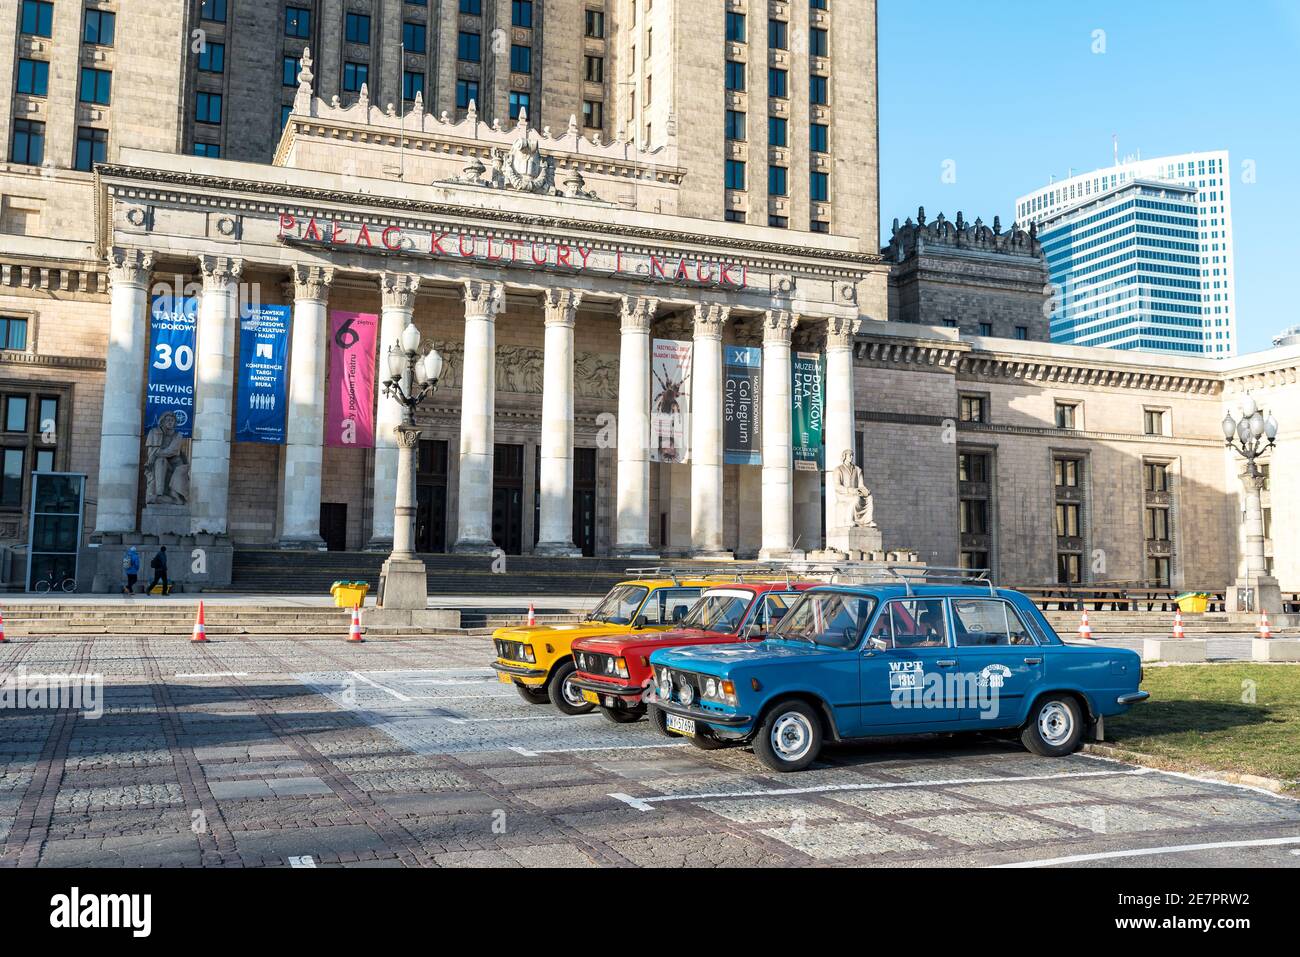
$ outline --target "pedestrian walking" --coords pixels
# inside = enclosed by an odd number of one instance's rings
[[[168,568],[166,546],[162,545],[151,560],[151,568],[154,573],[147,592],[151,596],[154,586],[162,582],[162,595],[169,594]]]
[[[130,545],[123,557],[122,567],[125,578],[125,584],[122,590],[122,594],[129,595],[133,594],[139,575],[141,558],[135,545]]]

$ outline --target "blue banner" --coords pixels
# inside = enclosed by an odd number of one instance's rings
[[[175,419],[175,433],[188,437],[192,435],[195,385],[195,344],[199,299],[156,296],[151,305],[150,346],[144,428],[146,432],[155,428],[166,414]]]
[[[240,369],[237,399],[235,441],[280,444],[285,443],[286,403],[286,375],[291,309],[286,305],[245,306],[240,322]]]
[[[728,464],[761,465],[761,349],[757,347],[726,345],[724,349],[724,386],[723,407],[724,429],[724,462]]]

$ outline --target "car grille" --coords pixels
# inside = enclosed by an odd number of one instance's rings
[[[668,669],[671,675],[672,683],[672,691],[668,699],[673,702],[682,703],[681,691],[684,686],[689,686],[693,692],[691,706],[699,707],[702,688],[707,676],[673,669]],[[661,666],[654,669],[653,681],[656,695],[663,697],[660,687],[661,675],[665,669]]]
[[[615,679],[622,679],[613,666],[615,656],[585,651],[575,651],[575,663],[578,670],[592,675]]]
[[[494,639],[497,655],[503,659],[513,661],[526,661],[522,653],[523,643],[519,642],[500,639]]]

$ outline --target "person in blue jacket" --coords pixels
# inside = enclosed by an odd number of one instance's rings
[[[140,573],[141,561],[136,545],[131,545],[124,555],[122,565],[126,580],[123,590],[123,594],[128,595],[133,594]]]

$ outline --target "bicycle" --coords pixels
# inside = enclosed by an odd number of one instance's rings
[[[69,594],[76,590],[76,580],[68,576],[60,581],[55,581],[51,579],[43,579],[36,582],[33,589],[38,594],[47,594],[52,591],[57,589]]]

